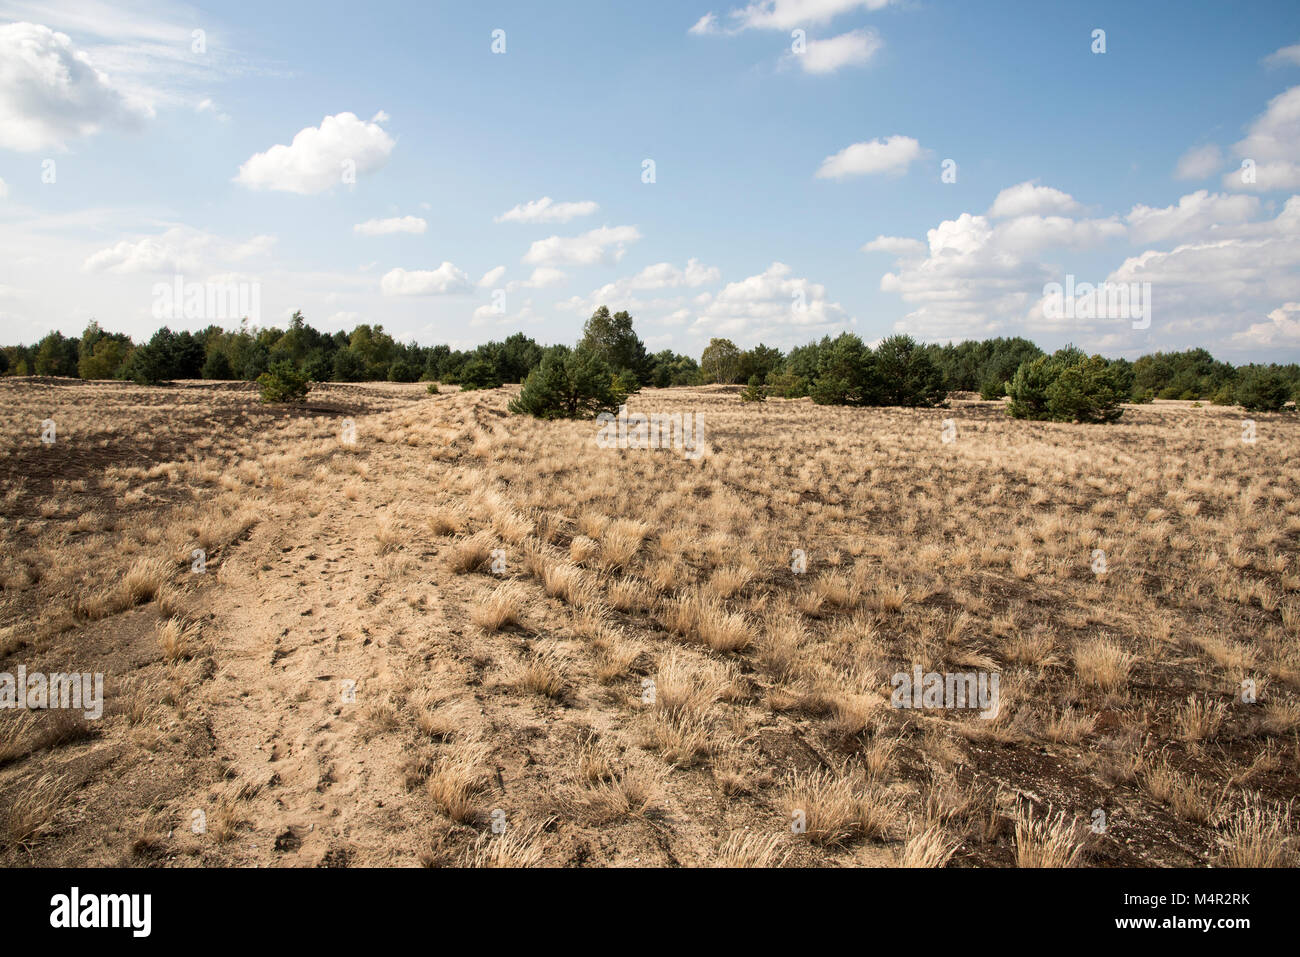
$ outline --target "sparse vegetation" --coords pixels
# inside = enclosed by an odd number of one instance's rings
[[[1278,415],[1253,447],[1241,444],[1241,411],[1158,399],[1102,429],[1065,422],[1045,426],[1006,417],[1002,402],[950,397],[947,408],[858,408],[783,397],[773,351],[738,350],[737,363],[766,364],[763,410],[738,402],[734,384],[641,391],[625,399],[631,410],[700,413],[716,445],[699,463],[673,450],[601,450],[593,421],[506,415],[521,387],[451,392],[429,402],[426,384],[314,386],[312,397],[337,418],[263,406],[251,385],[157,389],[116,381],[74,387],[7,381],[5,455],[15,475],[2,496],[0,667],[105,670],[111,691],[102,721],[0,711],[0,804],[9,808],[5,861],[73,862],[91,841],[104,862],[185,853],[204,863],[422,862],[518,866],[587,862],[671,863],[654,834],[667,828],[677,864],[796,866],[869,862],[913,866],[1265,865],[1294,859],[1294,732],[1300,721],[1298,646],[1300,486],[1292,468],[1300,422]],[[963,710],[890,708],[891,677],[918,664],[924,671],[999,674],[1001,707],[994,721]],[[99,806],[95,758],[112,748],[114,774],[158,781],[148,800],[122,792],[119,809]],[[215,780],[195,743],[212,739],[237,782],[278,780],[260,787]],[[800,377],[841,379],[831,358],[862,354],[847,340]],[[1110,830],[1083,838],[1093,808],[1125,807]],[[60,422],[60,445],[40,447],[29,424],[51,415]],[[89,769],[86,785],[53,787],[70,757]],[[38,455],[68,455],[55,476],[24,467]],[[203,809],[208,831],[198,835],[171,808]],[[1035,806],[1005,787],[1013,763]],[[382,793],[386,818],[350,796]],[[725,830],[709,816],[718,800],[729,802]],[[956,442],[940,441],[944,418],[958,422]],[[340,441],[342,417],[355,421],[355,442]]]

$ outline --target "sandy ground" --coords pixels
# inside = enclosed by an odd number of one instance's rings
[[[818,477],[822,446],[870,474],[895,460],[901,488],[949,468],[857,440],[923,426],[933,456],[945,417],[959,416],[966,434],[1011,431],[1044,462],[1080,428],[1009,425],[989,402],[921,413],[837,410],[834,427],[807,401],[740,412],[732,390],[645,392],[636,404],[703,409],[716,420],[711,462],[589,459],[594,423],[542,424],[505,415],[507,391],[427,396],[421,386],[324,386],[302,411],[265,410],[240,386],[137,390],[130,386],[3,382],[15,433],[50,415],[65,423],[61,447],[40,449],[29,437],[4,450],[6,562],[0,668],[103,670],[108,681],[105,718],[78,724],[56,714],[0,713],[0,796],[7,804],[4,864],[327,866],[410,865],[1015,864],[1025,821],[1061,813],[1089,865],[1200,864],[1214,859],[1254,798],[1286,848],[1295,838],[1284,804],[1297,794],[1295,594],[1295,426],[1279,419],[1273,435],[1266,515],[1237,531],[1263,530],[1244,596],[1188,599],[1160,585],[1169,568],[1127,591],[1104,594],[1084,558],[1062,572],[1038,543],[1040,567],[1018,572],[1014,553],[954,556],[923,551],[990,513],[931,536],[894,506]],[[1078,448],[1077,497],[1056,509],[1061,537],[1085,532],[1068,524],[1122,485],[1169,475],[1146,435],[1189,460],[1205,455],[1195,429],[1236,430],[1233,413],[1167,404],[1134,411],[1112,448]],[[888,663],[931,653],[936,661],[992,661],[1025,688],[995,727],[888,709]],[[1127,686],[1103,693],[1072,672],[1070,651],[1102,629],[1135,651]],[[696,622],[678,629],[667,605],[709,587],[752,635],[727,646]],[[1248,666],[1271,690],[1267,713],[1233,703],[1237,647],[1193,643],[1180,622],[1241,642],[1258,635]],[[1025,462],[990,466],[992,448],[971,444],[960,466],[972,488],[1002,485]],[[826,577],[790,575],[787,553],[811,534]],[[158,585],[113,604],[135,566],[161,555]],[[1212,703],[1212,730],[1187,734],[1187,697]],[[627,559],[613,559],[619,514],[641,520]],[[1167,537],[1220,513],[1210,494],[1202,511],[1184,505]],[[791,832],[792,813],[808,805],[813,823],[836,819],[826,834]],[[1166,765],[1195,793],[1182,801],[1154,777]],[[483,624],[483,610],[500,600],[512,611],[501,626]],[[1236,451],[1217,439],[1212,469],[1232,469]],[[206,571],[195,575],[187,561],[196,541],[208,544]],[[173,620],[188,636],[174,654],[159,634]],[[563,565],[588,583],[569,589],[547,577]],[[1114,822],[1108,833],[1085,832],[1097,806]],[[700,538],[675,554],[674,536],[695,526]],[[780,629],[793,622],[801,635],[782,653]],[[1040,653],[1011,646],[1050,631]],[[1052,486],[1039,472],[1014,494]],[[1081,731],[1060,727],[1077,713],[1089,722]],[[838,580],[864,588],[835,598]],[[743,569],[738,590],[718,580]],[[910,559],[890,560],[906,540]]]

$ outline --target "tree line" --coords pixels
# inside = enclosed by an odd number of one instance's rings
[[[222,329],[214,325],[197,332],[160,329],[144,343],[104,330],[93,320],[77,339],[53,331],[35,344],[0,347],[0,374],[127,379],[146,385],[188,379],[264,381],[274,368],[301,382],[425,381],[481,389],[526,382],[535,373],[533,388],[526,388],[519,409],[538,414],[582,414],[648,386],[663,387],[714,384],[745,384],[743,399],[808,397],[819,404],[933,406],[955,391],[978,392],[987,400],[1011,396],[1008,412],[1018,417],[1075,421],[1114,421],[1121,403],[1169,399],[1194,399],[1264,411],[1281,409],[1300,389],[1300,365],[1230,365],[1201,348],[1151,354],[1132,361],[1088,355],[1070,346],[1049,355],[1028,339],[1015,337],[947,344],[920,344],[904,334],[888,337],[872,348],[850,332],[783,351],[761,343],[745,350],[726,338],[712,338],[699,360],[668,350],[650,353],[635,332],[631,315],[601,307],[587,321],[577,346],[543,346],[521,333],[467,350],[398,342],[379,325],[364,324],[331,334],[315,330],[298,311],[286,327]]]
[[[313,382],[432,381],[472,388],[495,388],[507,383],[519,383],[540,363],[546,348],[521,333],[465,351],[439,345],[426,347],[397,341],[379,325],[360,324],[350,332],[323,333],[315,329],[297,311],[287,327],[250,328],[246,323],[234,330],[224,330],[214,325],[197,332],[158,329],[147,341],[137,344],[124,334],[107,332],[92,320],[78,339],[53,331],[33,345],[0,346],[0,375],[73,377],[85,379],[121,379],[153,386],[179,379],[198,379],[255,381],[279,362],[289,362]],[[667,350],[639,358],[636,365],[644,384],[662,386],[696,384],[698,367],[694,360]]]

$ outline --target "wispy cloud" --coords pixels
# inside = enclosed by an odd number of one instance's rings
[[[1300,44],[1294,44],[1280,49],[1271,54],[1264,59],[1265,64],[1272,67],[1276,67],[1289,65],[1293,66],[1300,65]]]
[[[576,218],[593,214],[600,208],[595,201],[555,202],[548,196],[544,196],[539,199],[518,205],[497,217],[493,220],[498,223],[566,223]]]
[[[743,7],[732,9],[727,15],[727,26],[723,27],[718,17],[711,11],[699,19],[689,32],[699,34],[726,32],[733,33],[751,29],[784,30],[824,24],[841,15],[856,11],[878,11],[899,0],[757,0]]]
[[[424,234],[427,228],[427,223],[423,218],[407,215],[408,216],[382,219],[372,219],[362,223],[354,224],[353,229],[355,234],[368,237],[388,235],[401,233],[418,234]]]

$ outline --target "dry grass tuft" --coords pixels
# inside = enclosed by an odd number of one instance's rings
[[[134,562],[122,580],[126,591],[134,603],[140,604],[153,600],[163,586],[170,578],[170,569],[168,563],[160,559],[140,559]]]
[[[544,859],[543,831],[549,822],[540,822],[524,827],[508,825],[505,833],[480,835],[466,855],[465,866],[476,868],[528,868],[541,866]]]
[[[941,868],[947,865],[959,844],[949,836],[939,824],[933,824],[908,839],[901,851],[898,861],[899,867],[914,868]]]
[[[15,786],[7,808],[0,812],[0,834],[7,843],[24,848],[29,848],[55,829],[57,818],[69,799],[72,789],[67,779],[46,774]]]
[[[1066,824],[1063,811],[1052,817],[1050,810],[1041,818],[1035,818],[1033,806],[1025,802],[1018,812],[1015,821],[1016,866],[1023,868],[1064,868],[1077,866],[1085,851],[1086,833],[1079,825],[1077,819]]]
[[[1200,742],[1215,737],[1225,717],[1226,709],[1222,702],[1207,700],[1189,696],[1185,704],[1179,710],[1175,718],[1175,724],[1183,741],[1191,743]]]
[[[562,669],[562,660],[558,655],[548,652],[534,652],[520,666],[509,684],[516,690],[524,693],[541,695],[561,702],[567,694],[568,684]]]
[[[470,613],[470,620],[484,632],[493,633],[498,631],[508,624],[518,624],[522,618],[522,610],[526,603],[526,594],[522,586],[516,582],[506,582],[495,589],[489,597],[471,606]]]
[[[629,769],[620,775],[562,791],[559,797],[560,804],[589,823],[598,826],[631,817],[644,818],[654,815],[661,805],[664,782],[663,774],[641,769]]]
[[[198,624],[194,622],[188,623],[179,618],[170,618],[158,624],[157,639],[164,660],[173,664],[193,657],[198,649],[200,629]]]
[[[1084,684],[1096,687],[1105,692],[1116,692],[1122,690],[1127,682],[1129,673],[1136,659],[1134,655],[1116,644],[1099,637],[1077,645],[1074,651],[1074,660],[1077,675]]]
[[[438,810],[457,823],[465,823],[474,820],[476,815],[476,798],[486,784],[488,777],[487,761],[490,754],[489,746],[479,743],[465,743],[452,746],[438,758],[430,772],[426,782],[427,793]]]
[[[814,843],[833,846],[843,844],[856,833],[860,820],[857,782],[848,774],[827,769],[820,769],[810,772],[795,772],[784,799],[786,814],[794,833],[801,834]]]
[[[721,844],[710,866],[717,868],[763,868],[784,867],[792,850],[786,849],[782,854],[780,847],[782,839],[781,835],[775,834],[764,836],[756,833],[740,831],[730,834]]]
[[[1297,837],[1292,817],[1292,804],[1266,806],[1257,796],[1248,796],[1240,807],[1227,818],[1221,836],[1221,847],[1217,862],[1219,866],[1246,868],[1276,868],[1297,866]]]
[[[1167,758],[1162,758],[1158,761],[1148,764],[1140,775],[1143,788],[1156,800],[1168,806],[1176,817],[1181,820],[1204,824],[1210,822],[1219,810],[1223,795],[1194,774],[1185,774],[1172,767]]]
[[[488,531],[482,531],[458,540],[452,546],[448,563],[452,571],[458,574],[463,574],[479,570],[487,561],[496,546],[496,541]]]

